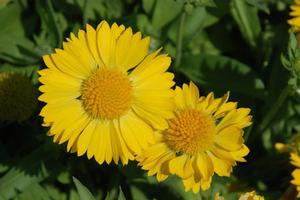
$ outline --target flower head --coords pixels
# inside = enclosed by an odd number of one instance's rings
[[[296,153],[292,153],[290,154],[291,164],[297,167],[297,169],[295,169],[292,173],[293,180],[290,182],[296,186],[298,193],[297,197],[300,197],[300,158]]]
[[[290,6],[291,10],[289,14],[292,18],[288,20],[288,25],[289,23],[292,27],[294,31],[298,32],[300,29],[300,0],[295,0],[293,5]]]
[[[142,167],[142,169],[148,170],[148,176],[156,174],[158,181],[162,181],[172,174],[175,174],[181,178],[186,190],[192,189],[195,193],[201,189],[205,190],[209,188],[211,183],[212,177],[215,173],[221,176],[229,176],[232,170],[232,166],[236,165],[236,161],[245,162],[244,156],[248,155],[249,149],[244,145],[243,134],[243,128],[251,125],[251,116],[249,116],[250,109],[246,108],[237,108],[236,102],[227,102],[229,94],[225,94],[222,98],[214,98],[214,94],[210,93],[207,97],[199,96],[198,88],[191,82],[189,86],[184,84],[182,88],[176,87],[175,92],[175,102],[176,106],[173,118],[168,120],[169,126],[167,129],[158,132],[156,138],[156,143],[145,150],[137,159]]]
[[[241,195],[239,199],[240,200],[264,200],[264,197],[259,195],[257,195],[255,191],[251,191],[253,192],[248,192],[246,193]]]
[[[21,122],[28,119],[32,115],[35,110],[37,106],[37,90],[29,79],[24,76],[20,74],[14,73],[1,72],[0,75],[0,121],[13,122]]]
[[[174,85],[172,73],[166,72],[170,64],[170,59],[166,54],[160,55],[158,50],[148,55],[150,41],[149,37],[142,38],[141,33],[133,33],[131,28],[125,28],[123,25],[119,26],[115,23],[110,27],[106,21],[101,21],[96,30],[87,24],[86,31],[80,30],[77,37],[73,33],[63,44],[63,49],[56,49],[54,54],[43,56],[44,61],[48,68],[40,71],[40,81],[43,85],[39,89],[43,93],[38,99],[46,103],[40,114],[44,119],[44,125],[51,127],[48,134],[54,137],[54,142],[61,143],[68,142],[67,149],[77,152],[78,156],[87,153],[88,158],[94,157],[100,164],[104,162],[109,163],[113,160],[116,164],[120,159],[124,165],[150,143],[153,141],[153,129],[165,129],[168,125],[166,119],[172,117],[173,103],[172,104],[173,93],[170,88]]]

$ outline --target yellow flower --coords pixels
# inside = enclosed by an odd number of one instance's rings
[[[221,193],[217,192],[215,195],[214,200],[224,200],[224,197],[219,194]]]
[[[293,28],[293,30],[297,32],[298,31],[300,30],[300,0],[295,0],[293,5],[290,6],[291,10],[289,14],[292,18],[288,20],[288,24],[290,24]]]
[[[288,143],[284,144],[286,143],[275,143],[275,149],[280,153],[287,153],[296,152],[300,151],[300,135],[299,133],[294,135],[289,139]]]
[[[240,196],[239,200],[264,200],[264,197],[259,195],[257,195],[255,191],[251,191],[253,192],[248,192]]]
[[[39,81],[44,84],[39,89],[43,93],[38,99],[46,103],[40,114],[44,119],[44,126],[50,126],[49,135],[54,136],[54,141],[60,144],[68,141],[67,150],[77,151],[78,157],[86,153],[89,159],[94,157],[98,163],[109,163],[113,160],[116,164],[120,160],[126,165],[129,160],[133,160],[135,155],[153,141],[153,129],[165,129],[168,125],[166,119],[173,116],[172,110],[174,106],[172,102],[173,92],[170,88],[174,85],[172,73],[166,72],[172,60],[166,55],[158,55],[160,50],[148,55],[150,41],[149,37],[142,38],[140,31],[134,34],[131,28],[125,28],[123,25],[119,26],[115,23],[110,27],[106,21],[102,21],[95,30],[88,24],[85,31],[80,29],[77,37],[72,33],[63,44],[63,49],[56,49],[54,54],[43,56],[44,61],[48,68],[40,71]]]
[[[169,128],[163,131],[158,131],[156,139],[156,143],[145,150],[137,159],[142,167],[142,169],[148,170],[148,176],[156,174],[158,181],[164,181],[170,174],[175,174],[182,179],[186,191],[190,189],[197,193],[200,189],[204,190],[209,189],[214,172],[220,176],[229,176],[232,170],[232,166],[236,165],[236,161],[245,162],[244,158],[249,152],[248,148],[244,145],[243,134],[243,128],[251,124],[251,116],[249,116],[250,109],[246,108],[237,108],[237,103],[233,102],[227,102],[229,94],[225,94],[222,98],[214,98],[214,94],[210,93],[207,97],[201,96],[199,99],[199,92],[197,87],[191,82],[189,86],[184,84],[182,89],[176,86],[175,93],[175,102],[176,106],[175,113],[175,117],[169,120]]]
[[[298,193],[297,197],[300,197],[300,158],[296,153],[292,153],[290,154],[291,164],[297,167],[297,169],[295,169],[292,173],[293,180],[290,182],[296,186]]]
[[[289,152],[293,151],[293,149],[291,145],[289,144],[279,143],[275,143],[275,144],[274,146],[276,150],[280,153],[289,153]]]
[[[35,110],[37,106],[37,90],[29,79],[19,74],[15,73],[2,72],[0,75],[0,121],[11,122],[21,122],[26,120],[32,115]]]

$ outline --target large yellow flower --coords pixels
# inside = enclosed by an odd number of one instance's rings
[[[249,116],[250,109],[246,108],[237,108],[237,103],[233,102],[227,102],[229,94],[225,94],[222,98],[214,98],[214,94],[210,93],[207,97],[203,96],[199,98],[199,92],[197,87],[191,82],[189,86],[184,84],[182,89],[177,86],[175,90],[175,102],[176,106],[175,113],[175,117],[169,120],[169,128],[165,130],[157,132],[156,143],[145,150],[137,159],[142,168],[148,171],[149,176],[156,174],[158,181],[164,181],[170,174],[175,174],[181,178],[186,190],[192,189],[195,193],[201,189],[204,190],[209,189],[214,172],[221,176],[229,176],[232,170],[232,166],[236,165],[236,161],[245,162],[244,156],[248,155],[249,149],[244,145],[243,134],[243,128],[251,124],[251,116]]]
[[[290,6],[291,10],[289,14],[292,18],[288,20],[288,23],[292,26],[294,31],[299,31],[300,29],[300,0],[295,0],[293,5]]]
[[[292,172],[293,180],[290,182],[293,184],[297,187],[298,194],[297,197],[300,197],[300,157],[295,153],[291,153],[290,156],[291,160],[291,164],[297,167],[297,169],[296,169]]]
[[[85,31],[80,29],[77,38],[73,33],[63,44],[63,49],[57,49],[50,55],[45,55],[43,59],[48,68],[40,71],[40,82],[44,84],[39,89],[43,93],[38,99],[46,103],[40,114],[44,119],[44,126],[50,126],[49,135],[54,136],[54,142],[61,143],[68,142],[67,147],[68,151],[77,151],[78,157],[86,153],[89,159],[93,157],[101,164],[104,162],[109,163],[113,160],[116,164],[120,159],[124,165],[153,140],[153,129],[165,129],[168,125],[166,119],[172,117],[173,103],[172,104],[173,93],[170,88],[174,85],[172,73],[166,72],[170,64],[170,58],[166,55],[158,55],[160,49],[149,55],[148,54],[150,40],[149,37],[142,38],[140,31],[134,34],[131,28],[125,28],[123,25],[119,26],[115,23],[110,27],[106,21],[102,21],[95,30],[88,24]]]

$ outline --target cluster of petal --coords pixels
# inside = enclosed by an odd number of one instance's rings
[[[293,5],[290,6],[291,11],[290,12],[289,14],[292,18],[288,20],[288,24],[290,24],[293,28],[294,31],[299,31],[300,29],[300,0],[295,0]]]
[[[243,129],[251,124],[250,108],[237,108],[237,102],[227,102],[229,95],[228,93],[221,98],[214,98],[214,93],[209,93],[208,96],[200,96],[198,89],[193,83],[188,84],[184,84],[182,88],[176,86],[175,93],[175,116],[180,112],[187,110],[194,110],[205,113],[212,118],[215,124],[215,134],[212,138],[212,144],[208,146],[203,144],[206,149],[193,153],[187,153],[183,151],[179,152],[172,149],[164,137],[167,130],[162,131],[158,131],[155,140],[155,144],[146,149],[137,159],[144,170],[148,170],[148,176],[156,175],[158,181],[164,181],[169,175],[174,174],[181,178],[186,191],[192,189],[195,193],[209,188],[214,174],[215,173],[220,176],[230,176],[233,166],[235,166],[237,161],[241,162],[245,162],[244,156],[249,153],[249,149],[244,145],[243,134]]]
[[[290,182],[296,186],[298,193],[297,197],[300,197],[300,157],[295,153],[291,153],[290,156],[292,166],[293,164],[296,168],[297,167],[292,173],[293,180]]]
[[[259,195],[257,195],[255,191],[251,191],[253,192],[248,192],[246,193],[241,195],[239,199],[240,200],[264,200],[264,197]]]
[[[55,53],[43,56],[43,60],[48,68],[39,71],[40,76],[39,80],[43,85],[38,89],[43,93],[38,99],[46,103],[40,113],[44,121],[43,125],[51,128],[48,134],[54,138],[54,142],[61,144],[67,142],[67,151],[77,152],[78,156],[86,154],[89,159],[94,157],[98,163],[111,163],[112,159],[117,164],[120,159],[123,164],[127,164],[129,160],[133,160],[135,155],[139,153],[153,141],[153,129],[165,129],[168,125],[166,119],[172,117],[173,103],[172,104],[173,93],[170,88],[174,85],[172,73],[166,72],[171,62],[170,57],[164,54],[159,56],[160,49],[148,55],[150,41],[149,37],[142,38],[141,32],[133,33],[132,29],[114,23],[111,27],[106,21],[101,21],[96,30],[88,24],[85,31],[80,29],[77,37],[72,33],[63,44],[63,49],[55,49]],[[121,85],[114,83],[114,78],[110,80],[110,76],[129,84],[130,94],[126,94]],[[111,96],[120,101],[116,102],[101,102],[107,111],[101,110],[98,100],[102,94],[101,100],[109,100]],[[92,90],[97,87],[102,91],[107,87],[111,89],[100,94]],[[121,105],[123,102],[122,95],[127,97],[126,105]],[[115,104],[116,109],[111,111],[110,104]],[[102,83],[100,79],[104,77],[106,82]],[[84,99],[88,99],[85,105]],[[102,72],[107,74],[101,75]]]
[[[221,193],[217,192],[215,195],[214,200],[224,200],[224,197],[219,194]]]

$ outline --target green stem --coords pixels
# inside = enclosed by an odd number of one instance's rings
[[[282,104],[283,104],[290,93],[291,89],[291,87],[292,86],[288,85],[281,91],[281,93],[277,100],[273,105],[271,109],[269,110],[265,116],[265,117],[262,122],[258,128],[258,131],[262,133],[262,132],[266,131],[265,130],[271,122],[277,113],[280,108],[281,108]]]
[[[175,70],[179,67],[181,63],[182,53],[182,42],[183,36],[184,24],[186,16],[186,13],[183,8],[183,11],[181,15],[177,34],[177,39],[176,56],[174,68]]]

